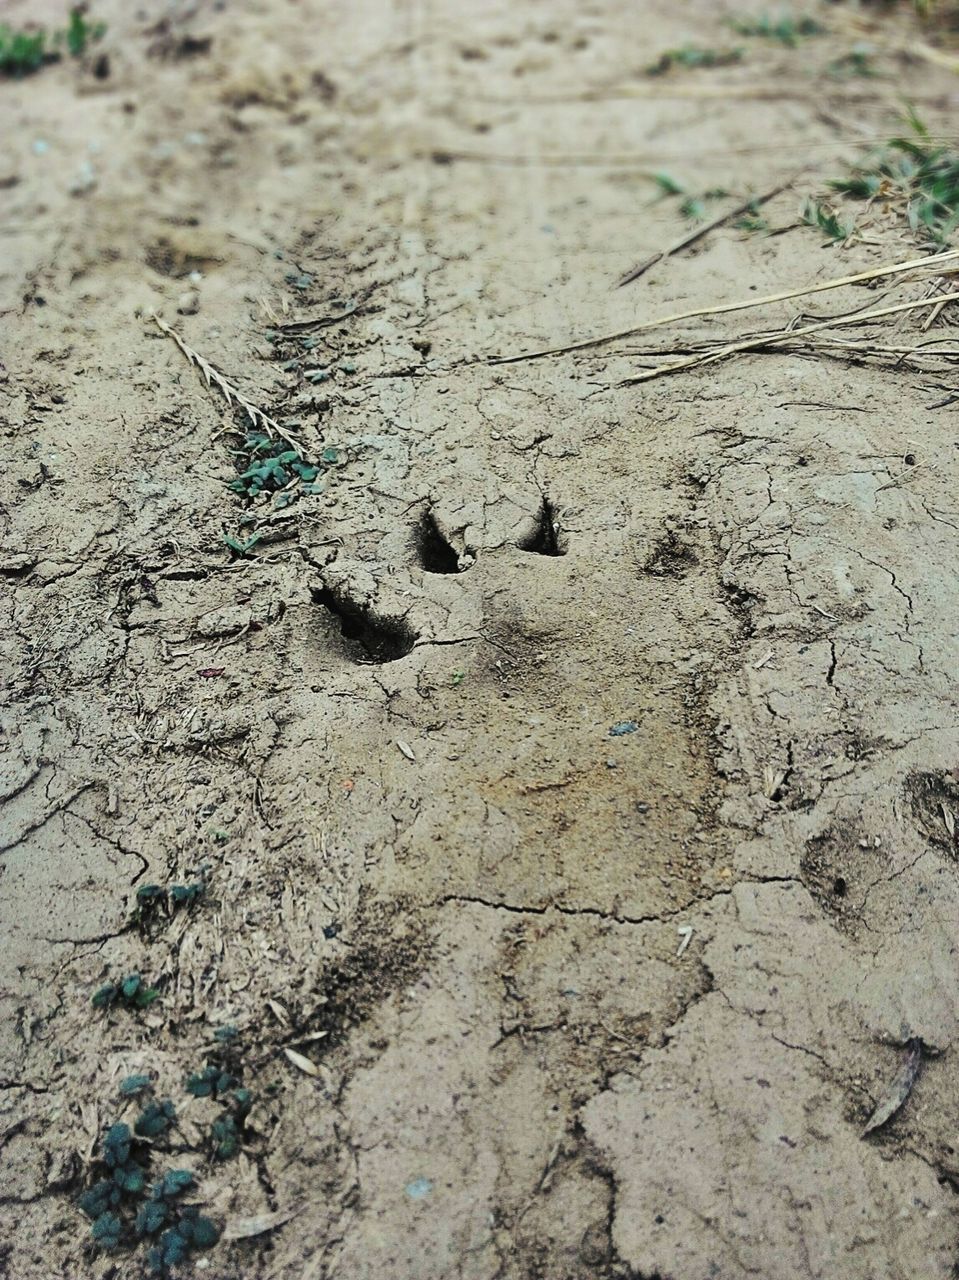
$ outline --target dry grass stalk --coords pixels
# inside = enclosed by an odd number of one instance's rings
[[[794,173],[791,177],[786,179],[764,193],[744,200],[695,228],[666,248],[653,254],[634,267],[617,281],[616,287],[623,287],[639,278],[656,263],[696,243],[710,232],[736,217],[757,209],[791,185],[799,175]]]
[[[785,329],[778,333],[769,334],[729,343],[712,352],[695,356],[642,372],[624,381],[622,385],[631,385],[683,370],[710,364],[735,354],[770,346],[787,345],[790,341],[834,327],[878,319],[912,310],[936,306],[959,298],[958,291],[944,296],[914,300],[868,311],[857,311],[796,329]]]
[[[754,299],[739,300],[672,314],[579,342],[519,355],[491,358],[489,364],[514,363],[584,350],[689,319],[727,313],[781,302],[853,284],[862,283],[911,270],[936,268],[937,274],[943,275],[942,265],[959,259],[959,249],[884,266]]]
[[[260,427],[271,437],[277,436],[299,451],[299,445],[295,438],[272,417],[246,399],[234,385],[197,351],[188,345],[178,332],[160,318],[154,310],[150,315],[161,331],[173,340],[191,364],[200,370],[208,387],[215,386],[221,393],[232,408],[234,403],[244,411],[254,428]]]

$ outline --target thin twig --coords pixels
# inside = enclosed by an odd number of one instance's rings
[[[730,343],[713,352],[678,361],[643,372],[623,381],[620,385],[631,385],[683,370],[712,363],[732,355],[758,348],[780,345],[827,328],[881,318],[890,315],[937,305],[941,299],[927,298],[897,304],[867,312],[858,312],[845,317],[834,318],[801,328]],[[947,302],[959,298],[959,291],[944,296]]]
[[[246,399],[232,383],[201,355],[186,343],[177,331],[163,321],[155,311],[150,314],[162,332],[173,340],[188,360],[200,370],[208,387],[216,386],[231,407],[235,403],[246,412],[254,428],[261,425],[270,437],[279,436],[298,451],[300,447],[295,438],[272,417]]]
[[[877,493],[899,485],[911,479],[922,466],[922,463],[918,463],[913,466],[905,469],[877,488],[875,492]]]
[[[959,250],[950,250],[944,253],[898,263],[758,298],[715,305],[672,314],[600,336],[561,346],[518,355],[490,358],[489,364],[505,364],[536,359],[583,350],[681,321],[708,315],[716,315],[775,303],[848,285],[864,282],[905,271],[934,265],[938,268],[945,262],[954,261],[959,255]]]
[[[623,287],[641,277],[647,270],[658,262],[681,251],[695,243],[712,231],[735,217],[760,207],[792,184],[798,175],[798,173],[761,195],[744,200],[733,208],[718,215],[690,232],[666,248],[655,253],[634,267],[617,281],[616,288]]]

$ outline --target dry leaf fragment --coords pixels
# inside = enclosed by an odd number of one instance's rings
[[[396,744],[403,755],[411,761],[415,761],[416,757],[410,745],[405,741],[401,739],[397,739]]]
[[[330,1033],[326,1030],[307,1034],[294,1038],[294,1042],[302,1044],[314,1042],[318,1041],[326,1037]]]
[[[290,1020],[286,1010],[279,1002],[269,997],[266,1002],[271,1010],[280,1022],[289,1025]]]
[[[677,932],[681,939],[678,949],[676,953],[677,958],[682,956],[689,945],[694,932],[693,926],[686,925],[677,927]]]
[[[315,1077],[319,1075],[319,1071],[316,1065],[308,1058],[292,1049],[285,1047],[283,1051],[288,1060],[300,1070],[309,1075]]]
[[[888,1090],[877,1104],[863,1130],[861,1136],[866,1136],[883,1125],[896,1114],[908,1098],[920,1070],[922,1054],[922,1040],[914,1037],[906,1043],[906,1056]]]
[[[955,818],[950,808],[942,801],[940,805],[945,826],[950,838],[955,839],[956,829]]]
[[[766,797],[771,800],[775,798],[785,780],[786,772],[771,765],[765,765],[763,772],[763,792]]]
[[[300,1210],[296,1208],[242,1218],[238,1218],[228,1222],[223,1231],[221,1238],[225,1241],[231,1241],[250,1238],[272,1230],[293,1218]]]

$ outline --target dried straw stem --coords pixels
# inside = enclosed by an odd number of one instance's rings
[[[959,250],[950,250],[944,253],[893,264],[758,298],[720,304],[672,314],[597,337],[566,345],[518,355],[491,358],[490,364],[514,363],[584,350],[639,333],[697,317],[720,314],[772,304],[845,286],[869,281],[910,270],[936,268],[937,274],[945,274],[941,268],[944,263],[954,262],[959,255]]]
[[[150,314],[161,331],[173,340],[191,364],[200,370],[208,387],[216,386],[231,407],[235,403],[245,412],[254,428],[261,427],[271,437],[278,436],[299,452],[299,445],[295,438],[272,417],[246,399],[234,385],[197,351],[188,345],[178,332],[160,318],[155,311]]]
[[[786,329],[778,333],[762,335],[726,344],[712,352],[695,356],[645,371],[625,380],[621,385],[631,385],[680,371],[713,363],[735,354],[772,346],[787,345],[790,341],[831,328],[882,318],[894,314],[940,305],[959,299],[959,290],[950,294],[900,303],[869,311],[858,311],[795,329]]]

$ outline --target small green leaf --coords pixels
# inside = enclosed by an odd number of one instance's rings
[[[210,1248],[216,1244],[220,1236],[219,1230],[211,1220],[203,1216],[199,1216],[193,1220],[190,1241],[195,1249],[201,1250]]]
[[[134,1224],[134,1229],[139,1236],[155,1234],[162,1228],[167,1220],[169,1212],[167,1205],[160,1199],[152,1198],[144,1203],[138,1210]]]
[[[180,1169],[173,1169],[165,1172],[161,1179],[154,1185],[151,1194],[154,1199],[169,1199],[177,1196],[195,1184],[195,1179],[192,1171]]]
[[[137,972],[123,979],[120,990],[123,996],[126,1000],[133,1000],[136,996],[141,986],[141,977]]]
[[[117,1123],[110,1127],[103,1138],[102,1146],[105,1162],[110,1168],[115,1168],[125,1165],[129,1158],[132,1141],[131,1133],[128,1125],[124,1123]]]
[[[91,999],[91,1003],[97,1008],[105,1008],[110,1006],[116,999],[119,993],[118,989],[114,983],[107,983],[96,991]]]
[[[685,187],[669,174],[664,172],[660,172],[652,175],[655,183],[660,190],[665,195],[682,195],[685,191]]]
[[[91,1219],[96,1219],[116,1203],[118,1199],[115,1184],[109,1180],[100,1180],[78,1198],[77,1203],[82,1212]]]
[[[105,1212],[95,1219],[91,1228],[92,1234],[97,1243],[108,1250],[118,1247],[122,1235],[123,1227],[121,1219],[115,1214],[111,1212]]]
[[[145,1183],[145,1178],[142,1169],[131,1162],[121,1168],[114,1170],[114,1180],[121,1190],[128,1193],[135,1194],[143,1190]]]
[[[183,1261],[188,1251],[188,1243],[177,1226],[164,1231],[160,1238],[159,1249],[161,1261],[161,1268],[171,1268]]]
[[[147,884],[138,888],[136,895],[138,901],[143,902],[151,901],[162,898],[165,892],[161,885]]]
[[[198,882],[187,885],[174,885],[170,887],[169,893],[174,903],[178,905],[191,904],[203,895],[205,887],[202,883]]]
[[[136,1074],[124,1078],[121,1082],[119,1087],[119,1091],[122,1096],[129,1097],[134,1096],[152,1087],[152,1080],[149,1074]]]
[[[214,1159],[223,1160],[229,1159],[236,1155],[240,1147],[240,1136],[234,1119],[232,1115],[227,1114],[214,1121],[211,1130]]]
[[[161,1103],[154,1102],[149,1104],[143,1111],[135,1123],[134,1130],[138,1136],[146,1138],[154,1138],[162,1136],[170,1129],[176,1118],[176,1113],[172,1101],[168,1100]]]
[[[252,1094],[250,1090],[243,1088],[239,1088],[233,1091],[233,1099],[236,1106],[237,1115],[243,1119],[249,1112],[252,1105]]]

